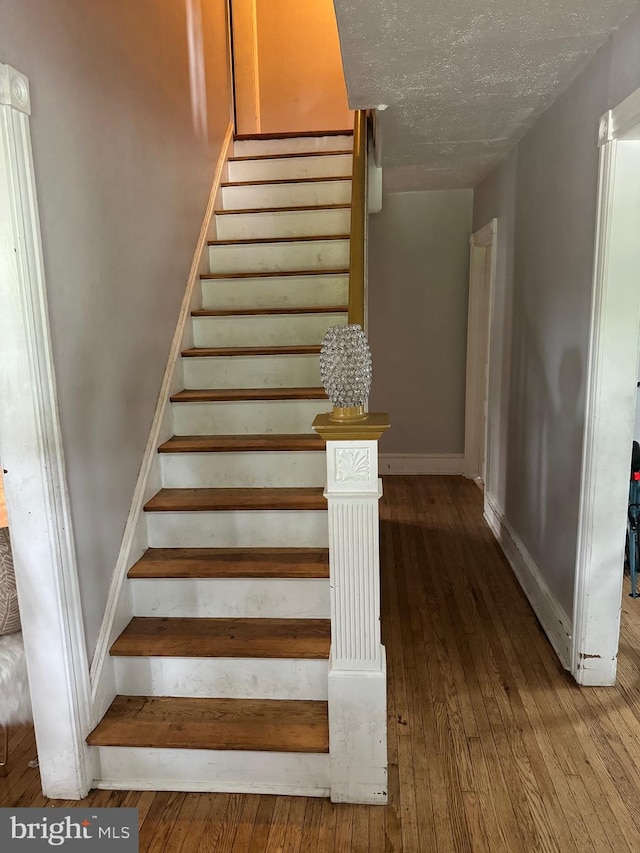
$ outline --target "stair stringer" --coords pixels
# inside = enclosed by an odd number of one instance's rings
[[[162,477],[158,446],[172,436],[173,430],[170,396],[184,387],[181,351],[193,346],[191,311],[200,305],[200,277],[208,268],[208,240],[215,239],[215,210],[221,203],[221,185],[228,177],[228,159],[233,149],[233,125],[229,123],[214,173],[211,190],[196,245],[151,427],[149,438],[145,449],[110,588],[108,598],[95,652],[90,669],[92,726],[96,726],[117,694],[114,660],[109,655],[110,647],[134,615],[131,588],[126,582],[128,570],[141,556],[148,546],[148,532],[143,510],[144,505],[161,487]]]

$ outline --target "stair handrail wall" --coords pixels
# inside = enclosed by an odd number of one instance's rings
[[[356,110],[354,121],[351,216],[350,233],[349,295],[348,308],[348,324],[358,324],[365,330],[365,311],[367,261],[368,183],[368,141],[370,130],[368,110]]]
[[[212,233],[212,223],[222,181],[227,177],[227,160],[233,144],[233,126],[231,122],[227,126],[213,176],[211,190],[197,241],[175,330],[147,442],[109,591],[109,595],[90,670],[92,727],[102,718],[117,693],[115,669],[109,653],[112,644],[134,615],[130,588],[127,584],[127,571],[148,547],[148,536],[143,505],[161,488],[162,477],[157,447],[173,435],[170,397],[184,386],[180,353],[193,344],[189,320],[197,299],[199,274],[205,271],[207,252],[207,239]]]

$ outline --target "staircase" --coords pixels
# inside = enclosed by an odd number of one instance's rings
[[[204,791],[241,791],[326,796],[330,793],[327,701],[330,621],[327,508],[323,492],[326,476],[324,442],[310,430],[315,415],[330,408],[319,380],[319,345],[328,326],[347,323],[352,137],[345,135],[250,138],[236,141],[215,222],[216,239],[208,247],[210,272],[201,277],[201,306],[192,312],[193,345],[181,354],[184,388],[171,397],[174,436],[159,446],[163,488],[145,504],[149,548],[127,573],[135,616],[111,647],[118,695],[87,741],[96,748],[96,783],[104,787]]]

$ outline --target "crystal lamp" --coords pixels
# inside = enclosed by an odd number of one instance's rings
[[[320,356],[320,367],[321,381],[333,405],[332,421],[355,420],[363,420],[367,418],[365,407],[372,382],[372,360],[367,338],[360,325],[354,324],[345,326],[333,326],[329,328],[323,340]]]

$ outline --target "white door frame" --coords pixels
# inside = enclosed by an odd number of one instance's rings
[[[90,725],[89,674],[59,418],[29,122],[30,104],[28,79],[10,66],[0,64],[0,306],[0,444],[7,502],[43,792],[47,797],[76,799],[86,795],[93,780],[91,754],[84,741]]]
[[[640,89],[602,117],[599,132],[600,160],[590,347],[586,389],[586,412],[582,469],[574,601],[571,672],[581,685],[613,685],[616,677],[631,450],[635,415],[640,335],[640,125]]]
[[[494,219],[470,236],[470,266],[467,341],[465,419],[464,475],[475,480],[484,476],[479,464],[480,452],[484,443],[485,471],[488,470],[489,461],[487,457],[488,437],[490,419],[485,412],[484,403],[488,398],[491,372],[491,331],[494,325],[494,301],[497,255],[497,219]],[[491,248],[491,268],[488,282],[486,274],[486,252]],[[487,361],[486,376],[484,372],[485,357]]]

